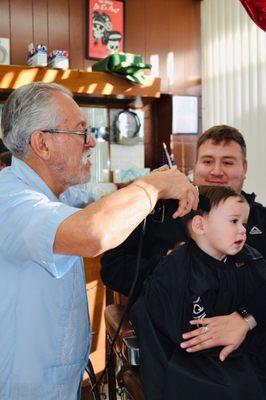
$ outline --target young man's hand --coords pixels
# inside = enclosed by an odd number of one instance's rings
[[[194,352],[219,346],[224,346],[219,355],[220,360],[223,362],[228,355],[239,347],[245,338],[247,333],[249,330],[249,326],[243,317],[236,312],[234,312],[230,315],[207,318],[190,321],[191,325],[201,325],[203,326],[190,332],[185,333],[181,336],[186,340],[179,345],[188,352]]]

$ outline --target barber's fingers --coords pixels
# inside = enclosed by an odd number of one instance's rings
[[[197,186],[194,186],[193,196],[192,201],[192,209],[195,210],[197,209],[199,201],[199,191]]]
[[[166,165],[164,165],[151,171],[151,173],[165,171],[170,169],[168,165],[164,164]]]
[[[193,210],[197,209],[198,203],[198,191],[191,185],[190,187],[181,199],[179,199],[179,205],[177,211],[173,214],[173,218],[180,217],[182,217],[188,213],[193,209]]]
[[[190,183],[185,175],[179,171],[173,169],[169,169],[168,166],[162,166],[159,171],[155,171],[151,174],[147,175],[140,179],[147,182],[157,189],[158,199],[178,199],[177,210],[173,215],[174,218],[184,215],[190,211],[192,207],[196,208],[197,203],[198,199],[198,194],[196,188]]]
[[[177,211],[173,214],[173,218],[180,217],[184,216],[188,211],[189,209],[187,205],[188,205],[188,202],[186,198],[182,198],[184,199],[180,199],[179,202]]]
[[[196,210],[198,205],[199,198],[198,193],[198,189],[194,186],[192,184],[192,187],[190,191],[188,192],[187,201],[187,209],[192,210],[190,209]]]

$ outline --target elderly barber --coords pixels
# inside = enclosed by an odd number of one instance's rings
[[[83,115],[68,90],[56,84],[32,83],[15,90],[9,97],[5,105],[2,116],[3,143],[13,153],[12,166],[2,171],[0,175],[0,248],[0,400],[75,400],[79,398],[80,386],[89,351],[91,338],[82,257],[93,257],[121,243],[152,209],[159,198],[179,198],[179,207],[174,216],[185,214],[189,209],[197,207],[197,191],[180,172],[171,170],[155,172],[116,192],[82,209],[76,207],[85,201],[78,194],[77,190],[67,190],[70,186],[86,182],[89,178],[91,148],[96,145],[88,130]]]

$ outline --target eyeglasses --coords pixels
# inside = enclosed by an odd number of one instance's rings
[[[42,130],[44,132],[55,134],[68,134],[83,135],[84,137],[84,144],[89,144],[89,142],[92,136],[92,129],[90,128],[88,128],[83,131],[67,130],[52,129]]]

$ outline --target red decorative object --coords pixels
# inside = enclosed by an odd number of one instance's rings
[[[243,5],[251,18],[259,27],[265,31],[266,31],[266,0],[240,0]]]
[[[125,40],[124,35],[125,5],[124,0],[86,0],[87,38],[87,58],[100,60],[114,52],[124,52],[124,42]]]

